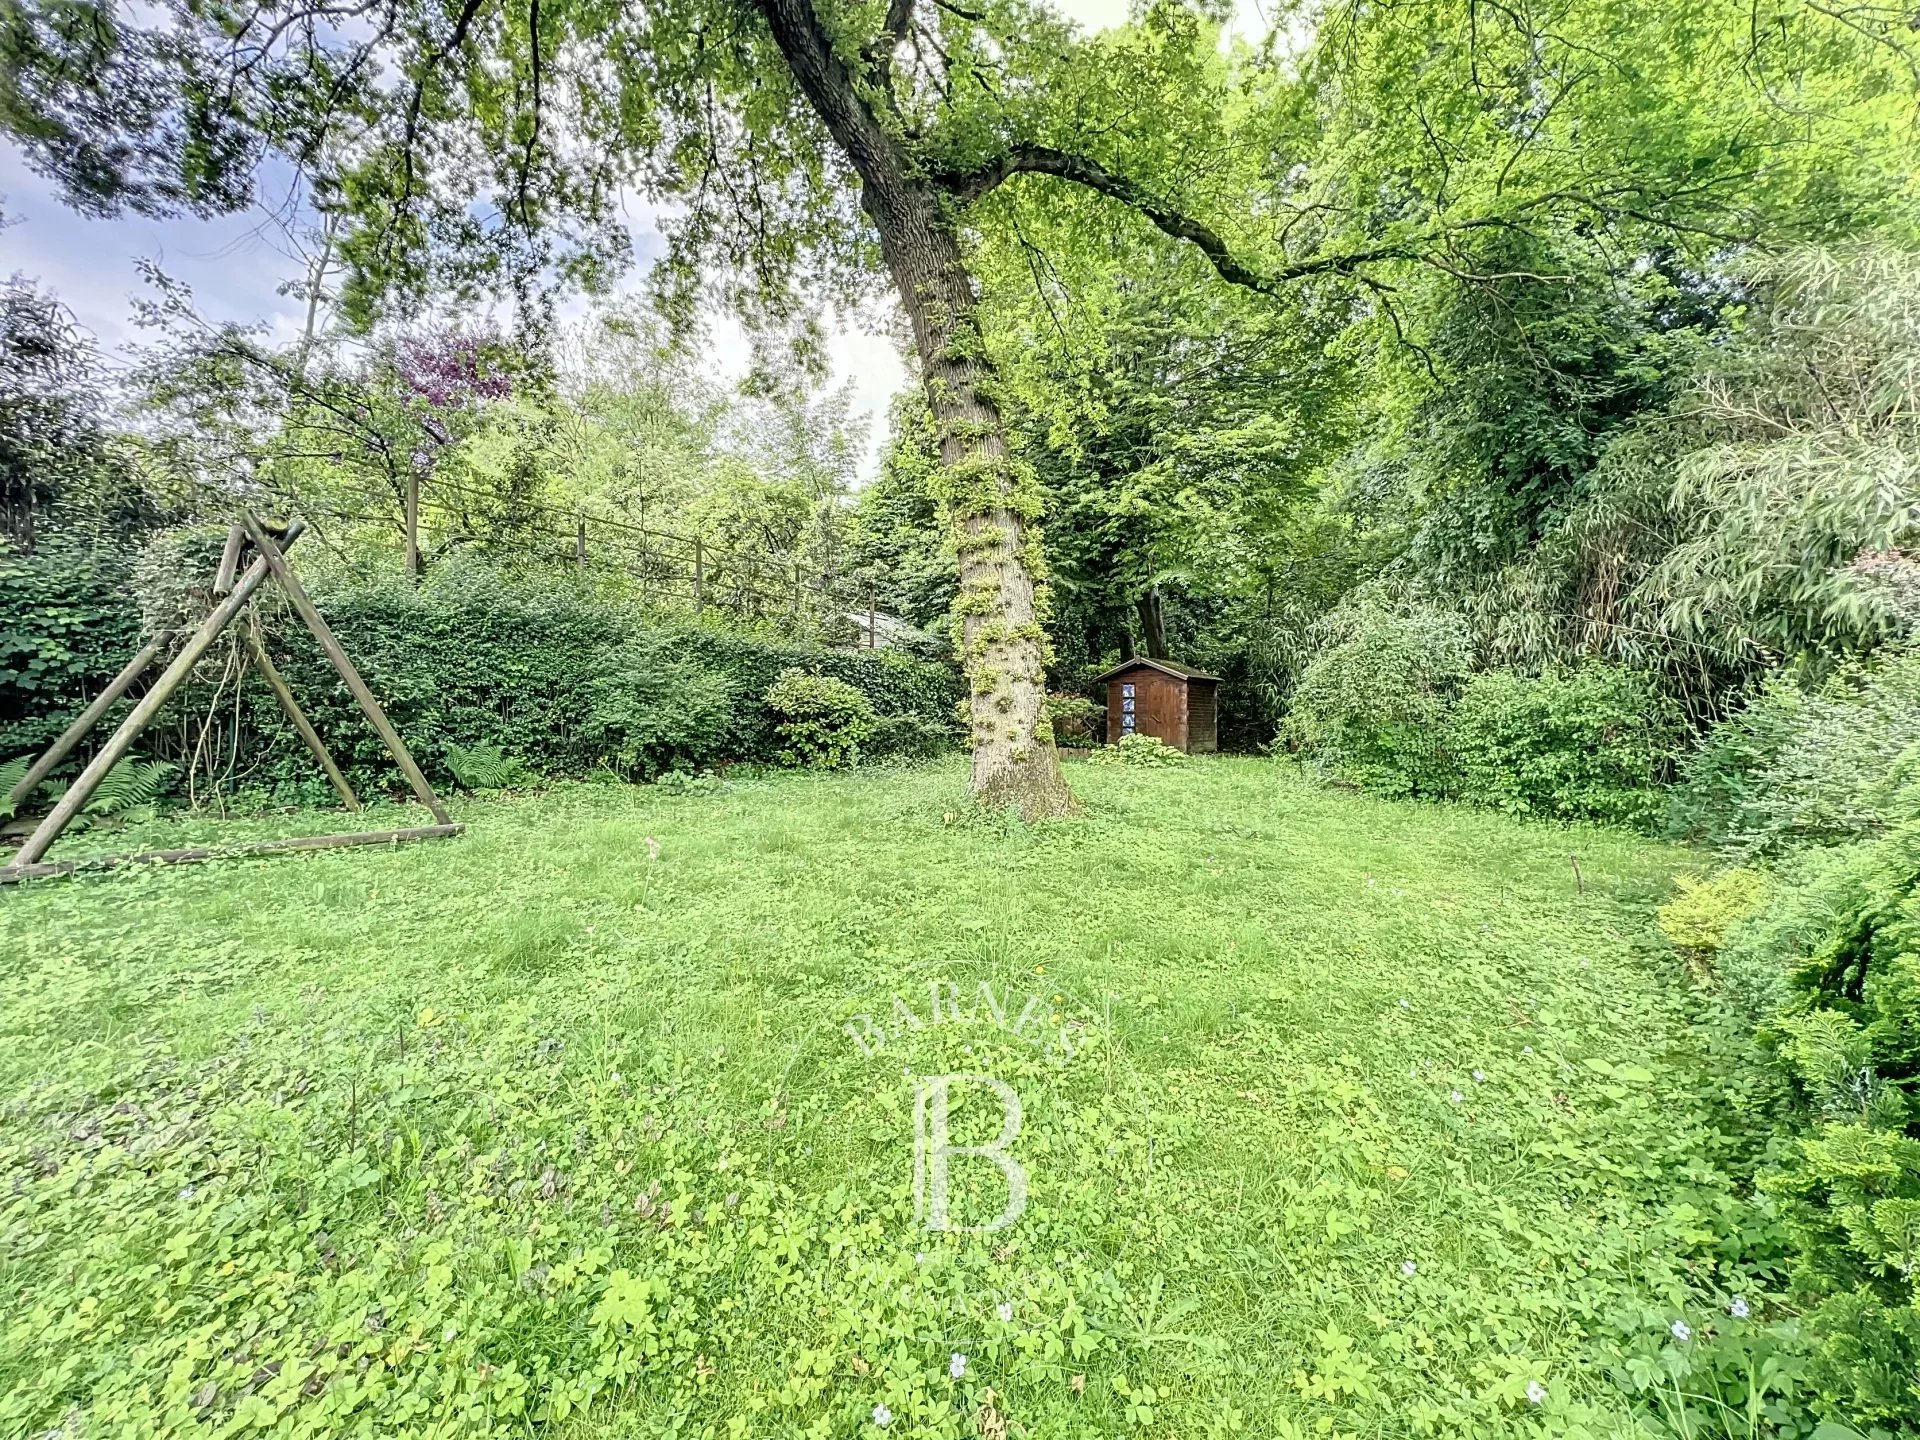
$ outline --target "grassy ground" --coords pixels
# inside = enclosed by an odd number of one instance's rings
[[[1678,855],[1638,839],[1329,793],[1268,762],[1219,760],[1172,772],[1075,767],[1085,818],[1026,830],[971,817],[957,769],[742,780],[711,796],[589,786],[460,806],[471,833],[453,842],[54,881],[0,893],[1,1433],[466,1435],[548,1421],[559,1435],[1098,1435],[1608,1433],[1626,1409],[1620,1367],[1656,1365],[1676,1317],[1705,1328],[1741,1278],[1719,1252],[1729,1200],[1685,987],[1646,923]],[[915,1081],[946,1072],[989,1076],[1019,1100],[1026,1208],[997,1231],[936,1234],[915,1213]],[[953,1155],[951,1220],[985,1224],[1010,1206],[1010,1183],[992,1157]],[[951,1142],[984,1145],[1007,1127],[1002,1092],[983,1080],[952,1083]],[[325,830],[334,819],[306,815],[237,829]]]

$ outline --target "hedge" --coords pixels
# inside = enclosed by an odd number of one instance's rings
[[[835,677],[861,690],[879,717],[911,717],[905,733],[923,735],[930,726],[958,735],[954,709],[962,691],[955,669],[890,651],[842,651],[615,603],[563,584],[519,582],[468,569],[415,588],[400,581],[323,586],[315,595],[331,626],[430,776],[448,777],[447,748],[492,744],[549,777],[608,770],[629,778],[649,778],[670,769],[779,759],[776,719],[761,697],[790,668]],[[399,791],[402,781],[317,645],[295,618],[283,614],[271,626],[269,645],[302,706],[356,786],[374,793]],[[324,781],[263,685],[251,680],[241,690],[238,784],[301,799],[325,796]],[[13,729],[18,734],[51,734],[85,703],[86,694],[66,688],[58,706]],[[149,749],[170,754],[180,734],[157,723]],[[204,684],[192,703],[207,704]]]

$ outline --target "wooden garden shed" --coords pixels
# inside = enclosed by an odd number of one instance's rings
[[[1172,660],[1134,657],[1095,677],[1095,683],[1107,683],[1107,740],[1114,744],[1131,732],[1155,736],[1167,744],[1191,753],[1217,752],[1218,677]]]

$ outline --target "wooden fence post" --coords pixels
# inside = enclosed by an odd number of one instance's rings
[[[577,518],[575,542],[575,561],[577,567],[584,570],[587,564],[587,538],[585,518],[583,514]]]
[[[415,462],[409,466],[407,487],[405,498],[406,572],[410,580],[417,582],[420,575],[420,547],[419,532],[420,510],[420,487],[419,464]]]

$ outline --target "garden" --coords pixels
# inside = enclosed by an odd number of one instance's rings
[[[1900,6],[1803,0],[1404,0],[651,0],[145,1],[0,3],[0,1436],[883,1440],[1903,1439],[1920,1432],[1920,34]]]

